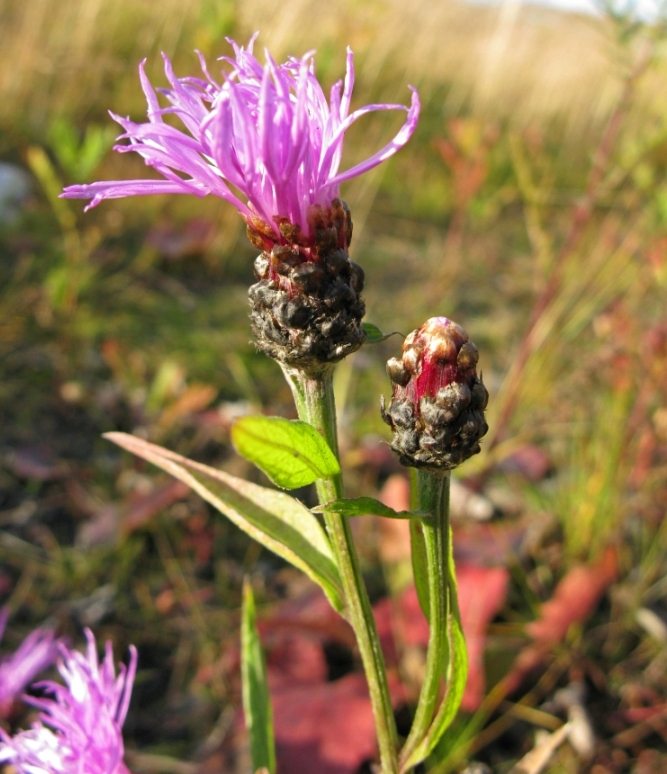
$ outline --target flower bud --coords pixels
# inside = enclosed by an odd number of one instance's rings
[[[347,206],[339,199],[334,199],[330,208],[315,206],[309,209],[309,226],[313,239],[303,239],[300,229],[282,221],[277,225],[285,243],[273,243],[255,260],[254,269],[259,281],[249,289],[252,328],[257,345],[269,356],[287,365],[312,371],[338,361],[359,348],[366,338],[361,323],[366,307],[360,295],[365,282],[362,268],[350,260],[347,250],[352,234],[352,225]],[[256,244],[260,242],[261,232],[255,229]]]
[[[405,339],[401,358],[391,358],[387,364],[387,371],[393,387],[392,399],[387,409],[383,397],[381,403],[382,418],[395,432],[391,447],[399,456],[402,464],[436,472],[453,469],[471,456],[480,452],[479,440],[486,434],[488,427],[483,415],[488,401],[488,393],[476,371],[479,351],[459,325],[444,317],[433,317]]]

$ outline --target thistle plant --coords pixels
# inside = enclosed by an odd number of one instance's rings
[[[395,432],[393,445],[402,463],[418,468],[413,512],[396,513],[371,497],[345,499],[339,456],[332,379],[335,364],[364,344],[364,270],[348,257],[353,228],[350,211],[340,196],[339,185],[388,159],[408,141],[417,126],[420,104],[414,88],[410,105],[374,104],[351,111],[354,76],[353,55],[348,49],[345,81],[334,84],[328,102],[315,75],[313,53],[277,65],[267,52],[263,67],[253,55],[254,37],[246,49],[230,41],[235,57],[223,59],[228,70],[216,81],[201,58],[202,77],[177,78],[165,56],[165,72],[171,88],[159,90],[167,104],[163,107],[140,65],[140,79],[148,104],[148,122],[140,124],[114,116],[124,129],[118,151],[139,153],[164,179],[102,182],[66,188],[63,197],[92,199],[89,208],[108,198],[160,193],[214,194],[232,203],[245,221],[249,240],[261,252],[254,264],[257,283],[249,289],[251,325],[257,346],[280,365],[293,393],[299,420],[260,416],[240,418],[231,429],[237,451],[260,467],[278,487],[289,490],[315,483],[320,505],[311,511],[288,493],[251,483],[123,433],[110,433],[107,437],[183,481],[255,539],[303,571],[321,587],[332,605],[353,627],[367,679],[376,724],[381,773],[407,772],[427,757],[457,711],[466,679],[465,647],[459,622],[447,513],[449,470],[480,449],[478,441],[487,429],[483,417],[487,394],[476,373],[477,352],[462,329],[444,318],[434,318],[406,339],[402,360],[393,359],[387,368],[395,388],[391,403],[382,413]],[[350,526],[350,517],[367,513],[411,519],[415,578],[423,608],[431,626],[426,677],[410,734],[400,747],[384,661]],[[250,731],[254,768],[275,771],[270,714],[260,650],[253,632],[254,608],[248,591],[244,619],[244,703]],[[366,160],[340,173],[344,132],[362,116],[377,110],[405,110],[405,123],[390,142]],[[167,114],[181,121],[185,132],[164,121]]]

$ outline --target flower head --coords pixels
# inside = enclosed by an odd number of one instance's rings
[[[170,60],[164,55],[165,72],[171,88],[159,90],[170,105],[162,108],[141,64],[139,69],[142,87],[148,103],[148,123],[139,124],[111,114],[125,130],[121,137],[130,143],[116,146],[116,151],[140,153],[146,164],[153,167],[166,179],[100,182],[67,187],[62,195],[69,198],[90,198],[92,207],[104,199],[158,193],[215,194],[235,205],[255,233],[265,238],[262,248],[271,247],[271,242],[286,243],[278,224],[282,222],[299,228],[306,239],[312,236],[311,208],[328,208],[339,195],[339,184],[380,164],[406,143],[417,125],[420,101],[414,88],[410,107],[393,104],[372,104],[350,112],[354,79],[353,54],[348,48],[346,79],[333,85],[328,103],[314,72],[313,51],[278,66],[268,54],[263,68],[253,54],[254,35],[246,49],[229,40],[236,57],[222,59],[232,67],[230,73],[223,73],[221,84],[212,78],[200,54],[203,77],[176,78]],[[375,110],[406,110],[407,120],[392,141],[368,159],[343,172],[339,172],[345,131],[360,117]],[[165,122],[164,117],[170,113],[182,121],[185,132]]]
[[[30,730],[22,731],[11,737],[0,729],[0,763],[8,762],[21,774],[128,774],[123,759],[124,749],[121,730],[128,709],[137,660],[136,650],[131,646],[129,667],[121,666],[116,677],[111,643],[107,642],[103,662],[98,661],[95,639],[90,631],[86,629],[87,649],[85,655],[59,644],[61,659],[57,668],[66,685],[48,681],[35,685],[51,696],[43,698],[26,697],[26,701],[41,710],[40,720]]]
[[[479,441],[488,429],[483,413],[487,405],[488,393],[477,373],[478,351],[462,327],[445,317],[433,317],[405,338],[401,358],[391,358],[387,364],[387,372],[393,384],[392,400],[387,410],[382,402],[382,416],[395,432],[392,447],[399,455],[403,464],[435,471],[452,469],[480,450]]]
[[[28,636],[18,648],[15,653],[0,660],[0,716],[7,715],[15,699],[34,679],[41,672],[53,664],[57,656],[59,643],[53,630],[42,628],[38,628]],[[8,608],[3,608],[0,612],[0,640],[4,633],[9,613]]]

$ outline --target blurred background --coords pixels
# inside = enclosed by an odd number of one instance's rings
[[[462,323],[480,349],[483,375],[491,394],[488,435],[481,454],[457,471],[453,505],[461,589],[472,660],[464,712],[428,763],[428,772],[460,771],[473,757],[501,774],[533,749],[551,750],[539,771],[652,774],[667,771],[667,527],[667,60],[667,28],[660,13],[607,7],[580,14],[508,0],[497,6],[440,0],[339,0],[243,0],[1,0],[0,13],[0,595],[13,614],[2,647],[10,652],[34,626],[46,622],[78,642],[83,625],[114,641],[119,659],[132,642],[140,651],[140,669],[126,729],[127,761],[132,772],[249,772],[239,714],[238,625],[241,579],[250,573],[261,607],[275,700],[285,715],[321,719],[312,727],[276,723],[282,774],[369,772],[374,746],[353,723],[368,709],[357,689],[358,665],[347,631],[328,615],[305,581],[214,513],[185,487],[103,441],[101,433],[120,429],[266,484],[229,446],[229,423],[249,410],[294,416],[278,367],[253,349],[246,297],[254,255],[236,211],[220,200],[177,196],[114,200],[84,215],[82,202],[57,199],[64,184],[148,176],[139,158],[109,152],[119,130],[107,110],[141,120],[146,112],[136,68],[144,56],[153,85],[165,85],[160,50],[170,55],[178,75],[198,74],[197,48],[216,72],[215,58],[229,53],[226,35],[244,43],[258,29],[257,54],[267,47],[278,61],[316,48],[317,72],[326,89],[344,74],[346,45],[354,48],[357,80],[353,104],[409,101],[408,83],[418,87],[424,108],[413,140],[392,160],[342,189],[355,223],[351,257],[366,268],[367,322],[405,334],[438,313]],[[338,367],[336,382],[348,495],[373,494],[404,508],[406,481],[390,452],[378,409],[379,395],[390,393],[383,363],[401,349],[399,335],[368,345]],[[424,628],[414,609],[406,537],[400,528],[360,518],[356,525],[367,578],[395,669],[406,689],[399,711],[405,730],[423,664]],[[347,136],[343,168],[373,153],[397,131],[402,116],[378,113],[361,120]],[[553,735],[567,718],[579,735],[557,745]],[[3,721],[8,729],[29,717],[16,707]]]

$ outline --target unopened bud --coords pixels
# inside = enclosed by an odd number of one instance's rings
[[[462,327],[444,317],[434,317],[407,336],[403,346],[402,357],[389,359],[386,369],[393,386],[392,399],[387,409],[382,398],[381,407],[383,419],[394,431],[392,447],[404,465],[435,471],[451,470],[471,456],[480,452],[479,442],[489,428],[483,416],[488,400],[488,393],[477,373],[478,351]]]

